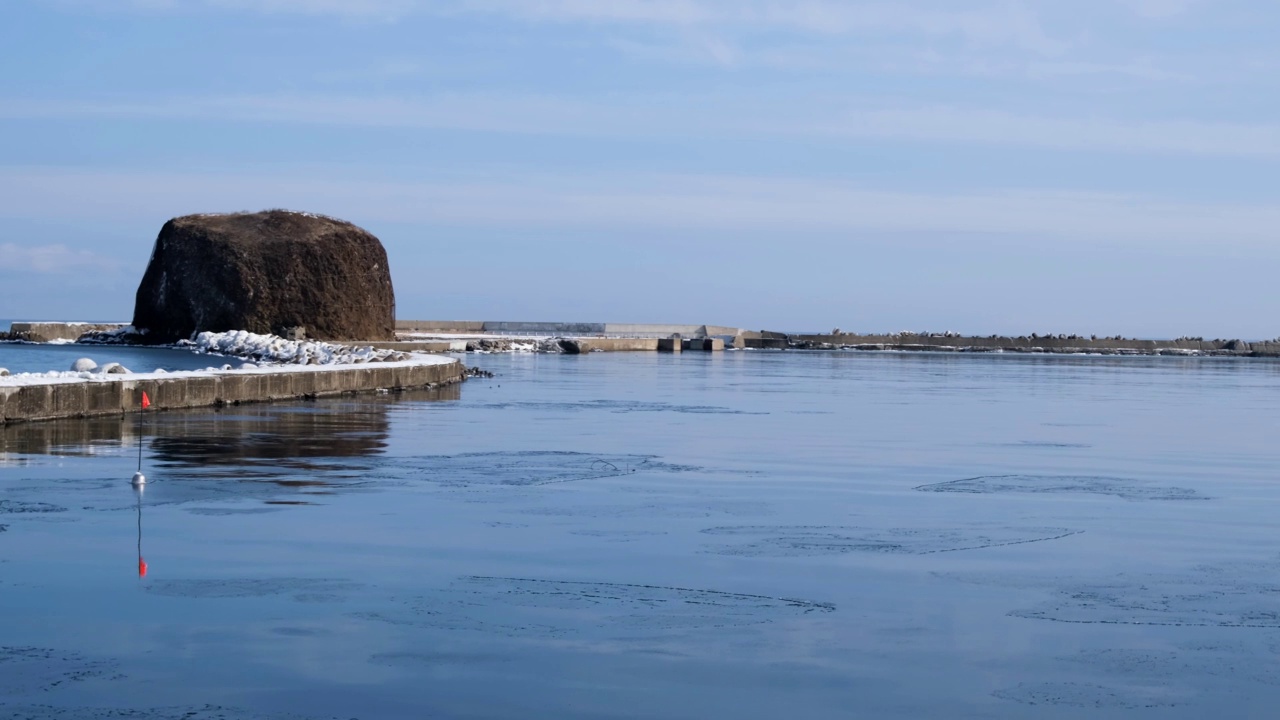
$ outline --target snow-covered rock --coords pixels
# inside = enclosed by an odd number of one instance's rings
[[[10,376],[10,371],[6,368],[0,367],[0,377]]]
[[[98,368],[98,366],[96,362],[89,358],[79,358],[73,362],[70,369],[74,372],[91,372]]]
[[[106,374],[132,374],[129,369],[118,363],[109,363],[101,368],[97,371]]]
[[[81,335],[75,342],[79,344],[127,344],[140,341],[147,333],[146,329],[138,329],[131,325],[109,330],[92,330]]]
[[[200,333],[191,341],[180,341],[179,346],[192,347],[198,352],[233,356],[271,363],[306,365],[352,364],[369,362],[398,361],[408,359],[408,355],[399,351],[380,349],[369,346],[352,346],[314,341],[299,341],[289,340],[273,335],[265,335],[239,331],[230,331],[221,333],[205,332]]]

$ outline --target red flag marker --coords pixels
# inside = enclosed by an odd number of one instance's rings
[[[142,409],[147,409],[151,404],[147,394],[144,390],[142,393],[141,406]]]
[[[138,566],[138,574],[140,578],[145,577],[147,573],[148,567],[146,562],[140,556]]]

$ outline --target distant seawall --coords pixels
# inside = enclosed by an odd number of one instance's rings
[[[405,333],[420,332],[424,333],[489,334],[527,334],[553,336],[606,336],[632,338],[668,338],[677,334],[686,337],[731,337],[741,333],[742,329],[733,327],[709,325],[565,322],[462,321],[396,320],[396,332]]]
[[[122,375],[108,379],[5,386],[0,386],[0,425],[63,418],[120,415],[138,411],[141,392],[147,392],[153,410],[205,407],[340,395],[344,394],[429,387],[460,382],[465,378],[465,366],[459,361],[449,363],[425,364],[355,365],[329,369],[264,372],[225,371],[198,375],[140,379]]]
[[[1247,342],[1240,340],[1202,340],[1198,339],[1152,340],[1047,336],[989,336],[985,337],[911,334],[885,335],[839,334],[819,334],[815,335],[786,335],[784,340],[775,337],[773,347],[803,349],[841,348],[845,349],[956,352],[999,352],[1136,355],[1207,355],[1261,357],[1280,357],[1280,341]]]
[[[764,330],[754,331],[727,326],[560,322],[519,322],[399,320],[395,329],[401,333],[476,335],[532,334],[572,339],[578,346],[563,348],[568,352],[587,352],[599,350],[657,350],[659,345],[641,340],[665,340],[679,334],[684,340],[685,350],[703,348],[690,346],[689,339],[716,339],[724,341],[714,348],[801,350],[811,349],[882,350],[944,352],[989,352],[1122,355],[1201,355],[1239,357],[1280,357],[1280,341],[1249,342],[1237,339],[1194,339],[1152,340],[1055,335],[1041,336],[969,336],[916,333],[884,334],[835,333],[831,334],[791,334]],[[406,349],[421,343],[436,351],[462,351],[466,342],[415,338],[415,345],[400,343]]]
[[[121,323],[105,323],[101,324],[70,322],[13,322],[10,326],[9,335],[11,339],[38,343],[60,341],[75,341],[86,333],[95,332],[112,331],[125,326]]]

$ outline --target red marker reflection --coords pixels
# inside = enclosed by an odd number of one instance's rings
[[[137,496],[137,516],[138,528],[137,543],[138,565],[138,577],[143,578],[147,575],[148,567],[143,557],[141,548],[142,542],[142,499],[145,485],[134,485]]]

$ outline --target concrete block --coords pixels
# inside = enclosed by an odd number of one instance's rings
[[[765,337],[746,337],[744,341],[746,348],[761,349],[776,349],[785,350],[790,346],[785,336],[783,338]]]
[[[10,332],[15,338],[32,342],[50,342],[56,340],[76,340],[84,334],[93,331],[107,331],[114,330],[124,327],[124,323],[97,324],[66,322],[13,322],[10,327]]]
[[[435,365],[388,366],[380,363],[339,369],[264,374],[229,371],[210,376],[190,377],[167,377],[151,380],[130,379],[126,376],[100,381],[0,387],[0,424],[58,418],[121,415],[140,411],[141,392],[146,391],[151,401],[152,411],[209,406],[221,403],[249,403],[372,391],[387,388],[416,388],[461,382],[465,376],[465,366],[459,362]]]
[[[483,332],[485,323],[481,321],[462,321],[396,320],[395,330],[402,332],[431,332],[454,333],[476,333]]]
[[[657,351],[660,340],[656,338],[584,338],[572,341],[576,344],[579,353],[594,352],[598,351],[605,352]]]
[[[719,338],[695,338],[684,341],[684,349],[688,351],[706,352],[721,351],[725,350],[725,344],[723,339]]]

